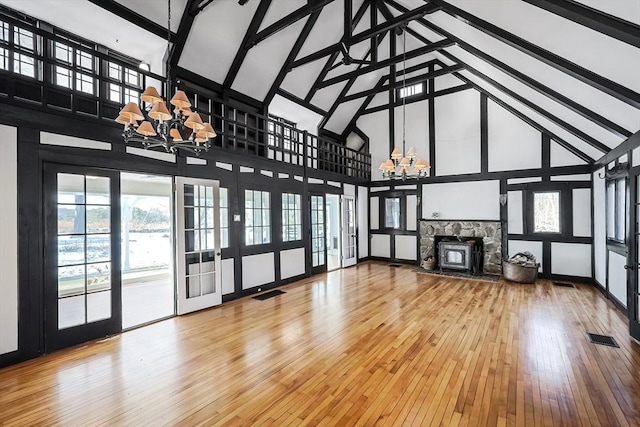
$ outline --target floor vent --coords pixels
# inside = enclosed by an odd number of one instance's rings
[[[273,290],[268,292],[252,297],[254,299],[260,300],[264,300],[283,294],[287,293],[286,292],[279,290]]]
[[[609,346],[619,348],[618,344],[614,338],[610,336],[600,335],[599,334],[587,333],[590,342],[592,343]]]
[[[395,268],[401,267],[401,265],[399,264],[391,264],[388,266]]]
[[[554,281],[552,282],[554,286],[564,287],[568,287],[575,288],[575,286],[573,283],[565,282]]]

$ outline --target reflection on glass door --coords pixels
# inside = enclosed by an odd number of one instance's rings
[[[357,260],[356,231],[355,216],[355,196],[343,196],[343,267],[348,267],[356,264]]]
[[[120,199],[122,223],[122,325],[125,329],[175,315],[175,284],[173,272],[173,231],[172,210],[173,188],[171,177],[129,173],[122,173],[120,177],[121,181],[121,195]]]
[[[341,268],[341,257],[342,235],[341,230],[342,226],[341,221],[341,210],[340,208],[341,196],[336,194],[326,194],[326,222],[327,238],[326,242],[327,250],[327,270],[330,271]]]
[[[311,236],[312,272],[315,274],[321,272],[326,271],[325,229],[325,217],[324,196],[320,195],[311,195]]]
[[[217,305],[222,303],[221,274],[219,211],[217,207],[219,203],[219,185],[217,181],[176,177],[177,246],[178,314],[184,314]]]
[[[45,168],[45,259],[45,296],[46,350],[51,351],[120,331],[120,302],[119,249],[116,243],[119,232],[119,213],[114,202],[118,187],[113,173],[85,168],[49,166]]]

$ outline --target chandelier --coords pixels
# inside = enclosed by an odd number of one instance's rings
[[[419,179],[427,176],[427,172],[430,167],[428,162],[417,157],[416,151],[414,147],[410,147],[408,151],[405,151],[406,147],[406,98],[407,94],[406,87],[406,77],[407,73],[406,62],[406,26],[403,32],[403,89],[401,93],[403,103],[402,104],[402,151],[397,147],[393,149],[389,159],[381,163],[379,170],[381,170],[383,178],[388,179],[401,179],[404,181],[407,179]],[[410,169],[413,165],[413,170]]]
[[[140,143],[146,149],[156,147],[163,147],[167,152],[174,153],[181,149],[199,155],[201,151],[208,151],[210,144],[210,139],[216,137],[216,133],[210,123],[203,122],[199,114],[190,110],[191,104],[185,92],[181,90],[177,90],[169,102],[173,107],[172,114],[154,86],[148,86],[142,94],[140,99],[146,104],[143,112],[136,102],[129,102],[123,107],[115,121],[124,125],[123,136],[125,143],[134,142]],[[170,51],[170,38],[171,0],[168,0],[168,24],[167,51]],[[171,86],[170,61],[167,61],[167,94],[170,90]]]

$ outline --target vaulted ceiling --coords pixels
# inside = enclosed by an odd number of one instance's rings
[[[491,99],[589,161],[596,160],[640,129],[640,0],[430,0],[247,0],[172,0],[171,32],[174,45],[170,56],[173,66],[183,68],[272,107],[294,102],[318,117],[320,127],[342,135],[353,129],[356,117],[371,107],[388,104],[391,89],[403,84],[403,52],[406,52],[407,80],[413,83],[435,77],[438,90],[465,84],[487,94]],[[152,71],[163,73],[167,27],[167,2],[159,0],[0,0],[3,4],[151,64]]]

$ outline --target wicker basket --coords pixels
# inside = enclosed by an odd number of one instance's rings
[[[502,265],[503,275],[505,279],[511,281],[519,283],[535,283],[538,275],[538,271],[539,263],[534,267],[523,266],[511,263],[503,260]]]
[[[436,262],[435,259],[430,259],[432,260],[423,260],[422,264],[422,268],[426,270],[434,270]]]

